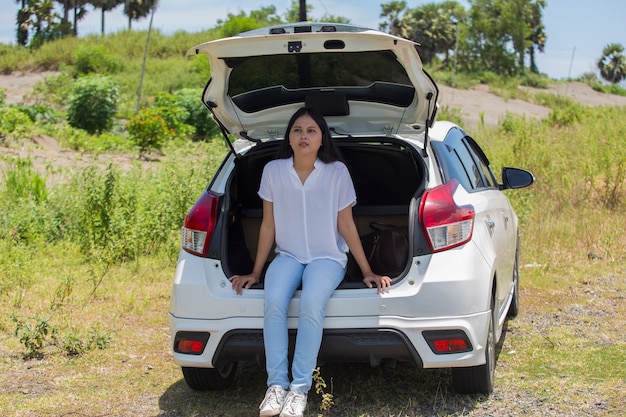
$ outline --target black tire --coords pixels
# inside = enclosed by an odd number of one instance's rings
[[[462,394],[489,394],[493,392],[495,372],[496,354],[496,338],[494,314],[494,307],[492,302],[489,326],[489,330],[485,350],[485,364],[472,367],[452,368],[452,378],[455,391]]]
[[[520,248],[516,249],[515,262],[513,272],[514,287],[512,296],[512,300],[507,313],[507,318],[512,318],[516,317],[519,313],[519,283],[520,279],[519,268],[519,249]]]
[[[190,388],[197,391],[218,390],[222,390],[231,386],[235,378],[237,367],[237,362],[233,362],[219,368],[204,368],[182,367],[182,371],[185,381]]]

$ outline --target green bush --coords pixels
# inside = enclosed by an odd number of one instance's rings
[[[550,80],[545,76],[533,73],[526,73],[521,79],[521,85],[530,87],[539,88],[545,89],[549,87]]]
[[[124,67],[123,61],[119,58],[115,57],[102,45],[87,45],[76,52],[74,59],[75,59],[75,66],[77,75],[100,74],[113,74],[122,71]]]
[[[44,104],[24,105],[19,104],[12,106],[28,116],[32,122],[39,122],[43,124],[51,124],[59,122],[63,119],[60,113],[49,106]]]
[[[113,122],[113,118],[117,111],[117,102],[119,91],[118,85],[108,76],[96,75],[93,75],[80,78],[74,83],[71,94],[69,98],[68,123],[73,127],[82,129],[90,133],[99,133],[110,128]]]
[[[0,133],[5,134],[13,133],[22,129],[29,127],[32,123],[32,122],[28,115],[21,111],[20,109],[12,107],[4,107],[0,109]]]
[[[167,139],[172,137],[173,133],[169,128],[166,122],[156,109],[152,108],[145,108],[132,118],[126,125],[129,136],[139,150],[139,155],[142,156],[146,153],[152,150],[160,151]]]
[[[157,95],[155,103],[157,106],[168,109],[169,112],[177,112],[180,116],[180,123],[190,126],[194,128],[193,138],[197,140],[203,140],[212,138],[219,134],[219,129],[207,109],[201,101],[202,89],[185,88],[177,91],[173,94],[161,94]],[[187,133],[168,122],[168,126],[179,133]],[[167,120],[166,114],[161,111],[161,115]]]

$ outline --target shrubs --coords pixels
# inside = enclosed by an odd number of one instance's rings
[[[124,67],[122,60],[110,54],[108,50],[103,45],[91,46],[88,45],[80,49],[75,55],[75,70],[78,75],[84,75],[96,73],[103,74],[112,74],[122,71]]]
[[[113,120],[118,108],[117,101],[119,93],[119,88],[115,82],[108,76],[96,75],[81,77],[74,84],[69,99],[69,107],[67,117],[68,123],[73,127],[85,130],[89,133],[99,133],[109,129],[112,125]]]
[[[163,117],[159,114],[157,109],[144,108],[128,122],[126,126],[131,140],[139,150],[140,157],[144,155],[151,150],[155,150],[160,151],[165,141],[169,138],[173,136],[173,131],[169,129],[167,124]]]
[[[0,109],[0,134],[6,134],[13,133],[21,129],[25,129],[32,124],[32,122],[28,115],[16,108],[12,107],[4,107]]]
[[[204,105],[201,100],[202,89],[185,88],[175,92],[174,94],[161,94],[157,95],[155,104],[160,107],[165,107],[173,111],[178,108],[185,113],[181,120],[181,122],[194,128],[193,138],[196,140],[202,140],[209,139],[219,134],[219,128]]]

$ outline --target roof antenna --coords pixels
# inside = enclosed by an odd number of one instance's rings
[[[431,125],[433,121],[431,117],[429,116],[425,121],[425,127],[424,136],[425,134],[424,143],[423,156],[426,157],[428,156],[427,150],[429,134],[429,128]],[[428,107],[430,110],[432,102],[431,104],[431,102],[433,97],[433,94],[434,93],[431,92],[427,93],[426,98],[428,101]]]

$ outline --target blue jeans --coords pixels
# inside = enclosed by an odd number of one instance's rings
[[[269,266],[265,278],[264,291],[265,295],[264,314],[264,338],[266,361],[266,368],[268,375],[267,386],[277,385],[299,393],[308,393],[312,384],[312,374],[317,364],[317,358],[322,338],[325,305],[333,292],[341,282],[346,270],[336,261],[325,259],[316,260],[305,265],[286,255],[278,255]],[[293,382],[289,383],[288,366],[288,340],[287,313],[290,302],[300,283],[302,287],[299,305],[298,327],[292,369]]]

